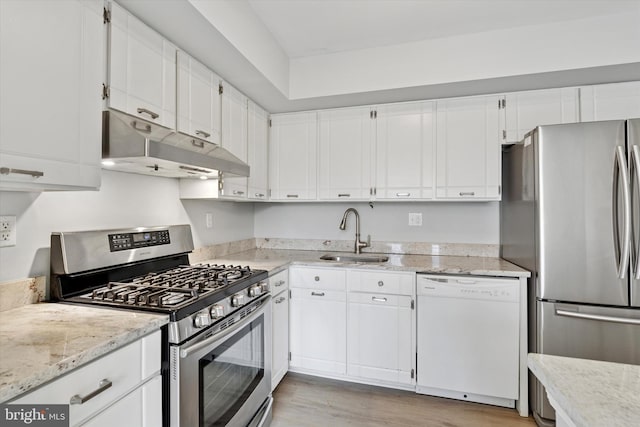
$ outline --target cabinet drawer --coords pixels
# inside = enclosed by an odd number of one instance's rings
[[[369,292],[365,293],[358,293],[354,292],[348,294],[348,302],[351,304],[361,304],[385,306],[389,307],[406,308],[411,309],[411,303],[412,299],[411,296],[399,295],[393,295]]]
[[[270,288],[272,295],[275,295],[289,288],[289,274],[288,270],[286,270],[269,277],[268,280]]]
[[[325,302],[329,301],[338,302],[346,302],[346,293],[343,291],[339,291],[319,289],[305,289],[291,288],[290,292],[291,294],[291,300],[299,299],[312,300],[316,300],[320,302]]]
[[[161,358],[160,330],[139,340],[129,344],[83,366],[70,372],[35,390],[23,395],[10,403],[16,404],[70,404],[69,410],[70,424],[74,425],[91,416],[109,405],[135,388],[147,378],[159,374]],[[71,404],[72,397],[76,396],[85,397],[105,386],[104,380],[110,382],[111,386],[82,403]]]
[[[331,290],[340,290],[344,291],[346,288],[346,270],[342,269],[308,268],[292,268],[290,271],[290,277],[291,287],[298,287]]]
[[[415,280],[415,273],[408,273],[394,272],[371,270],[349,270],[347,274],[348,290],[351,291],[377,293],[382,294],[413,295]]]

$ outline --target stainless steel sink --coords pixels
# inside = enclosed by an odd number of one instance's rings
[[[349,255],[336,255],[326,254],[320,257],[321,260],[332,261],[344,262],[363,263],[382,263],[387,262],[389,258],[387,256],[373,255],[355,255],[357,254]]]

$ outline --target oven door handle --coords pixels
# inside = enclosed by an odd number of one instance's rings
[[[238,330],[244,327],[248,323],[250,323],[258,317],[263,314],[267,304],[271,298],[270,295],[262,300],[263,302],[262,306],[248,316],[243,318],[241,322],[236,323],[230,327],[204,340],[184,348],[180,350],[180,358],[186,358],[193,353],[206,347],[217,341],[221,340],[226,337],[233,334]]]

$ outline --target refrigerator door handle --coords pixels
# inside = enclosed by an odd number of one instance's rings
[[[617,260],[618,274],[618,278],[624,279],[629,263],[629,258],[631,235],[631,198],[629,182],[629,177],[625,151],[623,146],[617,146],[613,174],[614,172],[612,197],[613,227],[615,248]],[[618,216],[618,190],[620,177],[622,177],[623,201],[623,236],[621,245],[620,240]]]
[[[640,146],[636,145],[633,145],[631,151],[631,161],[633,165],[633,169],[635,177],[635,183],[640,193]],[[638,232],[638,239],[635,243],[635,266],[632,265],[632,273],[635,280],[640,280],[640,232]]]
[[[595,314],[583,313],[571,311],[564,310],[556,308],[555,315],[562,316],[583,319],[609,322],[627,324],[636,325],[640,325],[640,319],[626,318],[614,316],[599,315]]]

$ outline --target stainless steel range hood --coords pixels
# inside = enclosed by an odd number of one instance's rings
[[[109,169],[140,174],[179,178],[218,178],[218,171],[237,176],[249,176],[250,169],[248,165],[218,145],[202,139],[183,134],[137,117],[114,110],[103,111],[102,157],[104,168]]]

